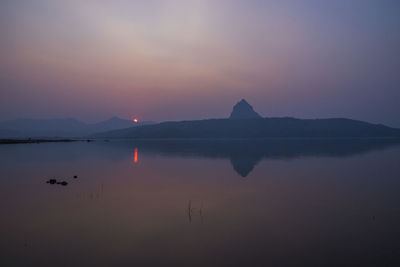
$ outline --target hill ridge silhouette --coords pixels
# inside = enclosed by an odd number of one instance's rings
[[[234,105],[230,118],[224,119],[215,119],[195,120],[175,121],[163,122],[158,124],[105,132],[92,135],[93,138],[203,138],[345,138],[400,137],[400,129],[393,128],[380,124],[374,124],[352,119],[340,118],[316,119],[300,119],[291,117],[271,118],[262,118],[245,99],[242,99]]]

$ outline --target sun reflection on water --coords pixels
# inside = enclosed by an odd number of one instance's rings
[[[138,161],[138,150],[135,146],[134,153],[134,163],[137,163]]]

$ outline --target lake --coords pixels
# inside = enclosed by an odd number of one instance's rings
[[[267,140],[133,140],[5,145],[0,145],[0,266],[6,266],[230,266],[400,266],[400,140],[388,139],[273,139]],[[52,178],[69,183],[65,186],[45,182]]]

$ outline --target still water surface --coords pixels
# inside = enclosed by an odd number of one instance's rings
[[[400,266],[400,140],[270,140],[250,141],[161,140],[157,141],[127,141],[0,145],[0,266],[147,266],[162,265],[181,266],[285,266],[289,265],[324,266]],[[67,186],[46,184],[50,177],[69,182]]]

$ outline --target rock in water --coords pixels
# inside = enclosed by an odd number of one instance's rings
[[[262,118],[258,113],[254,111],[253,107],[244,99],[243,99],[237,103],[233,108],[232,112],[229,118],[230,119],[247,119]]]
[[[57,182],[57,180],[55,179],[51,179],[48,181],[47,182],[51,184],[56,184]]]

